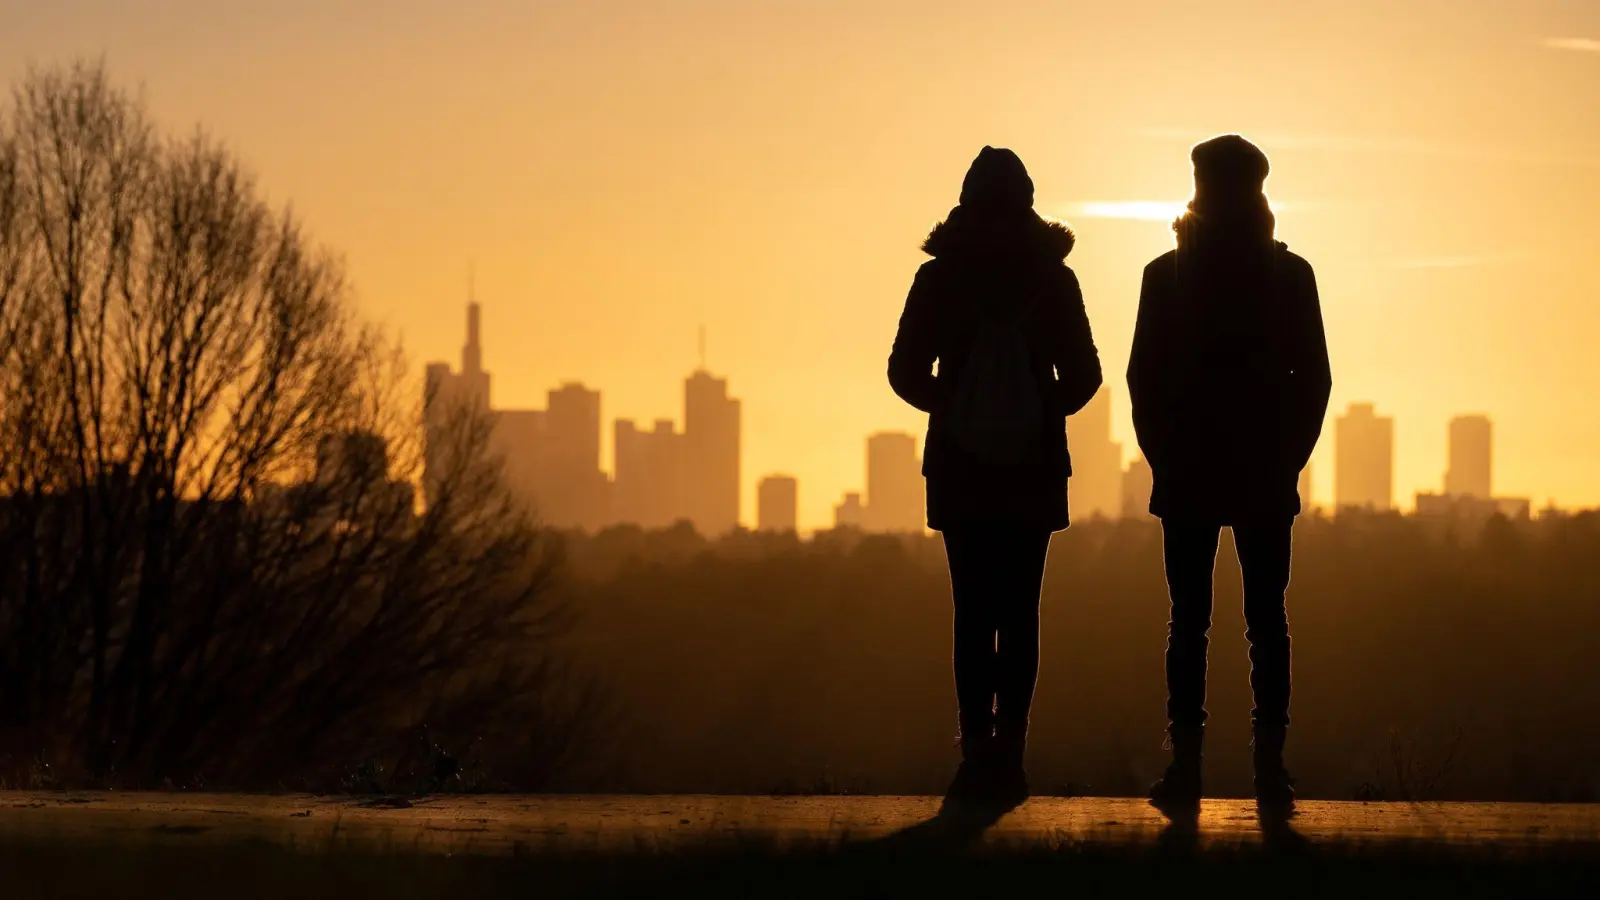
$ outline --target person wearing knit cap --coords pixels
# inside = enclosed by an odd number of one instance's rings
[[[1149,511],[1162,521],[1165,565],[1172,607],[1166,656],[1171,766],[1151,790],[1151,801],[1168,813],[1193,813],[1200,798],[1208,634],[1212,610],[1212,578],[1221,527],[1232,527],[1244,583],[1244,605],[1250,647],[1256,792],[1264,810],[1292,810],[1293,784],[1283,761],[1290,702],[1290,641],[1285,607],[1293,520],[1303,508],[1297,481],[1319,438],[1331,389],[1331,372],[1312,265],[1275,239],[1275,218],[1263,188],[1271,167],[1261,149],[1232,133],[1193,147],[1194,197],[1173,225],[1177,247],[1146,265],[1127,377],[1136,435],[1154,478]]]
[[[953,657],[962,761],[950,788],[949,800],[1004,807],[1022,802],[1028,791],[1023,761],[1028,720],[1038,668],[1040,587],[1051,534],[1068,526],[1067,483],[1071,470],[1064,418],[1082,408],[1101,386],[1101,371],[1078,281],[1064,261],[1075,242],[1069,227],[1041,218],[1033,209],[1034,184],[1021,160],[1010,150],[984,146],[964,178],[957,207],[926,236],[921,248],[931,258],[919,268],[907,297],[888,362],[888,382],[899,397],[929,416],[924,452],[927,525],[943,533],[950,571],[954,611]]]

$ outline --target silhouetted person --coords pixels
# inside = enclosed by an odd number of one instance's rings
[[[1101,385],[1100,367],[1076,276],[1063,262],[1075,243],[1070,228],[1044,220],[1033,211],[1033,184],[1020,159],[1009,150],[985,147],[967,172],[957,208],[927,236],[922,249],[932,258],[919,269],[906,302],[888,366],[889,382],[899,397],[930,416],[924,456],[929,527],[943,533],[951,575],[954,610],[953,657],[963,761],[949,792],[953,798],[1017,803],[1028,794],[1023,762],[1028,719],[1038,669],[1040,588],[1051,534],[1068,526],[1067,479],[1071,471],[1063,419],[1083,407]]]
[[[1290,641],[1285,608],[1293,520],[1300,510],[1297,479],[1318,441],[1332,383],[1313,267],[1273,238],[1275,221],[1262,188],[1270,166],[1263,152],[1237,135],[1224,135],[1193,147],[1195,196],[1174,225],[1178,247],[1146,266],[1128,375],[1137,439],[1155,475],[1149,511],[1163,521],[1165,568],[1172,607],[1166,658],[1171,766],[1150,793],[1156,805],[1172,810],[1196,804],[1201,796],[1201,755],[1213,571],[1221,526],[1232,527],[1242,572],[1255,705],[1252,711],[1256,793],[1263,804],[1291,805],[1295,794],[1282,757],[1290,704]]]

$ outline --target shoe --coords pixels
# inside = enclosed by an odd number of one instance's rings
[[[1286,737],[1286,726],[1261,726],[1254,727],[1253,756],[1255,792],[1259,805],[1282,811],[1292,810],[1295,802],[1294,780],[1285,767],[1283,754]]]
[[[992,791],[991,780],[985,766],[974,760],[968,759],[961,762],[947,789],[945,797],[947,801],[969,804],[979,804],[985,802]]]
[[[1194,812],[1198,810],[1203,791],[1202,778],[1202,750],[1204,725],[1190,726],[1173,726],[1169,728],[1169,737],[1174,757],[1163,776],[1150,787],[1149,798],[1152,805],[1163,812]]]
[[[1025,732],[1008,734],[1005,729],[997,729],[997,736],[992,748],[990,763],[991,797],[995,803],[1009,808],[1020,805],[1028,799],[1030,791],[1024,763],[1026,741]]]

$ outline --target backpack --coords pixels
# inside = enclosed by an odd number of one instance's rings
[[[973,343],[944,418],[947,432],[957,445],[982,461],[998,464],[1019,464],[1038,451],[1042,425],[1041,389],[1034,372],[1024,324],[1034,307],[1031,299],[1016,316],[1001,321],[980,311],[976,318]]]

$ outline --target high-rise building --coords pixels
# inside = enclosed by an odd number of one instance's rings
[[[1335,476],[1335,509],[1354,509],[1387,510],[1392,508],[1394,435],[1392,418],[1377,416],[1372,403],[1351,403],[1345,415],[1336,420]]]
[[[1153,487],[1153,475],[1150,465],[1142,456],[1132,461],[1121,477],[1121,506],[1120,511],[1123,518],[1137,519],[1150,518],[1149,504]]]
[[[1299,496],[1302,514],[1310,513],[1314,510],[1312,464],[1308,462],[1299,474],[1297,488]]]
[[[607,480],[600,467],[601,394],[577,382],[567,382],[548,392],[541,446],[537,452],[538,466],[536,489],[539,516],[545,523],[562,528],[598,529],[609,521]]]
[[[1487,499],[1492,496],[1492,424],[1486,415],[1463,415],[1450,420],[1448,431],[1448,466],[1444,481],[1444,494]]]
[[[862,502],[861,494],[857,492],[847,492],[840,503],[834,507],[834,519],[836,528],[855,528],[859,529],[864,527],[864,508]]]
[[[1069,509],[1073,519],[1084,519],[1096,516],[1114,518],[1122,514],[1122,446],[1111,439],[1111,396],[1109,387],[1103,385],[1084,408],[1067,419],[1067,431],[1072,467],[1072,475],[1069,482]]]
[[[925,489],[914,435],[901,432],[884,432],[869,436],[866,445],[866,495],[863,527],[868,531],[889,532],[923,532],[925,519]]]
[[[488,442],[489,453],[500,463],[507,487],[523,500],[535,503],[546,464],[541,454],[549,448],[546,439],[546,412],[542,410],[510,409],[492,411],[493,422]]]
[[[683,434],[676,432],[672,419],[655,420],[652,431],[639,430],[632,420],[617,420],[615,424],[613,517],[616,521],[635,524],[648,528],[664,528],[683,518]]]
[[[470,398],[484,409],[488,409],[491,403],[489,374],[482,366],[481,321],[481,306],[473,299],[469,298],[468,306],[467,339],[462,351],[462,370],[458,377],[462,395]]]
[[[461,372],[453,372],[447,362],[429,363],[425,370],[424,399],[424,499],[428,503],[436,502],[441,485],[463,461],[459,457],[461,452],[470,450],[470,418],[488,411],[490,407],[490,375],[482,368],[481,311],[478,303],[470,298],[467,308],[467,339],[462,351]]]
[[[783,475],[771,475],[761,480],[758,485],[758,527],[760,531],[779,532],[793,532],[797,530],[798,482],[794,477]]]
[[[684,486],[684,511],[697,530],[706,536],[719,536],[736,528],[740,520],[740,490],[741,414],[740,401],[728,396],[728,382],[699,369],[685,381]]]

